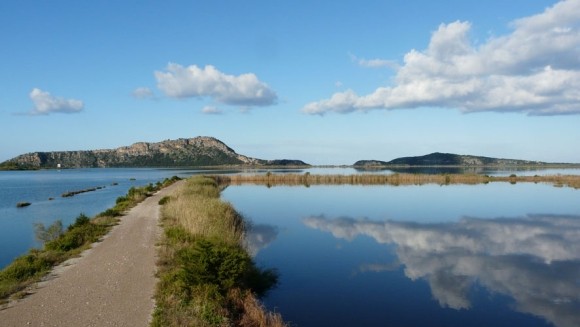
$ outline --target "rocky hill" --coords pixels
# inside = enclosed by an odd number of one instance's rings
[[[45,152],[35,152],[21,155],[2,163],[0,167],[13,169],[66,168],[93,168],[116,167],[178,167],[201,166],[240,165],[286,165],[290,163],[300,165],[308,165],[301,161],[295,160],[273,160],[269,161],[249,157],[239,154],[219,140],[211,137],[196,137],[187,139],[168,140],[156,143],[139,142],[132,145],[115,149],[101,150]]]
[[[358,161],[353,165],[356,167],[389,166],[528,166],[547,165],[548,163],[536,161],[509,159],[504,159],[485,157],[481,156],[461,155],[435,152],[424,156],[402,157],[387,162],[376,160],[362,160]]]

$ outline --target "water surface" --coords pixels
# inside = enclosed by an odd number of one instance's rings
[[[30,248],[41,246],[35,238],[34,231],[34,223],[42,223],[48,226],[60,218],[66,227],[81,213],[91,216],[95,215],[115,205],[116,198],[126,194],[129,188],[134,186],[138,187],[157,182],[174,175],[187,176],[186,172],[173,170],[153,169],[71,169],[68,170],[8,171],[0,171],[0,268],[11,262],[14,258],[27,252]],[[88,189],[96,187],[104,187],[98,190],[64,198],[60,195],[66,192]],[[31,202],[30,206],[22,208],[15,207],[18,202]]]
[[[280,285],[264,299],[267,306],[280,312],[288,320],[299,326],[556,326],[566,327],[580,326],[580,190],[537,184],[492,183],[473,186],[327,186],[293,187],[229,186],[222,195],[253,222],[254,228],[250,236],[250,246],[258,263],[264,266],[277,268],[281,275]]]

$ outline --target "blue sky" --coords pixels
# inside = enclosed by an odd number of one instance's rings
[[[0,85],[0,162],[25,152],[113,148],[141,141],[153,142],[204,135],[218,138],[242,154],[263,159],[295,158],[314,164],[351,164],[360,159],[390,160],[397,157],[443,152],[559,162],[580,162],[580,0],[442,1],[404,0],[390,1],[269,1],[0,1]]]

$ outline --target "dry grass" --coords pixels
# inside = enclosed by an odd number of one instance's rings
[[[442,185],[459,184],[465,184],[470,185],[497,182],[522,183],[545,183],[560,187],[564,186],[576,188],[580,188],[580,175],[515,176],[517,175],[496,177],[484,175],[470,174],[393,174],[389,175],[381,174],[330,175],[311,175],[307,173],[302,175],[296,174],[276,174],[250,175],[214,176],[219,183],[235,185],[250,184],[270,186],[283,185],[302,185],[306,186],[315,185],[392,185],[396,186],[401,185],[413,185],[436,184]]]
[[[208,196],[191,192],[192,188],[197,189],[201,188],[195,185],[192,187],[189,182],[185,188],[184,192],[176,194],[171,199],[163,208],[163,216],[170,217],[175,220],[175,224],[182,227],[194,236],[203,236],[212,239],[221,239],[230,244],[240,244],[244,236],[244,221],[230,204],[222,201],[218,198]]]
[[[280,314],[267,311],[263,306],[251,293],[247,292],[243,293],[238,290],[233,290],[229,295],[233,300],[234,298],[237,306],[243,308],[243,313],[239,319],[239,327],[283,327],[287,326],[283,320]]]

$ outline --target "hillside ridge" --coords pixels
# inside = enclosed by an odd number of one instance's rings
[[[237,153],[223,142],[213,137],[200,136],[192,138],[182,138],[152,143],[148,142],[138,142],[128,146],[124,146],[113,149],[71,151],[33,152],[21,155],[3,162],[0,166],[10,169],[72,168],[154,167],[181,167],[237,165],[309,165],[299,160],[264,160],[250,157]]]
[[[387,166],[533,166],[559,164],[561,163],[548,163],[539,161],[535,161],[515,159],[494,158],[490,157],[469,155],[462,155],[447,153],[434,152],[423,156],[414,156],[397,158],[390,161],[370,160],[360,160],[355,162],[353,166],[358,167]]]

